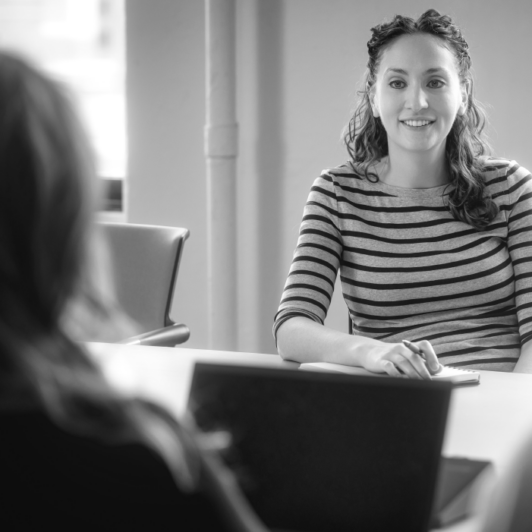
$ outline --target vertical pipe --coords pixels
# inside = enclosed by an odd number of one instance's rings
[[[237,350],[236,333],[237,312],[236,303],[236,162],[238,143],[238,127],[236,121],[236,71],[235,0],[206,0],[206,109],[205,148],[207,171],[207,227],[208,321],[209,345],[211,349]]]

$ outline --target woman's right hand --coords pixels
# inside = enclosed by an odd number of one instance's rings
[[[441,368],[433,348],[429,341],[424,340],[412,344],[423,353],[423,357],[413,351],[401,343],[387,343],[381,342],[377,345],[367,348],[362,361],[362,366],[369,371],[376,373],[386,373],[392,376],[431,380],[431,376],[439,372]]]
[[[332,329],[305,317],[297,316],[285,321],[280,327],[277,334],[279,354],[285,359],[301,363],[310,362],[325,362],[362,367],[369,371],[376,373],[386,373],[392,376],[423,379],[429,379],[441,369],[438,359],[430,342],[426,341],[412,342],[412,347],[423,353],[423,357],[415,353],[401,343],[387,343],[376,339],[348,334]]]

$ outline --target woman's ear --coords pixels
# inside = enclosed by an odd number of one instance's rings
[[[467,81],[461,84],[461,102],[458,114],[462,116],[462,115],[467,114],[466,113],[468,109],[470,89],[470,83],[471,82]]]
[[[379,117],[379,110],[377,104],[375,103],[374,94],[373,94],[371,95],[370,96],[370,103],[372,111],[372,113],[375,118]]]

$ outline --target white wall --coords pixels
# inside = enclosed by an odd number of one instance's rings
[[[205,120],[204,91],[204,9],[202,1],[149,0],[126,0],[127,78],[128,103],[129,165],[126,198],[127,220],[131,222],[180,226],[190,229],[192,237],[187,241],[179,274],[174,307],[173,318],[186,323],[192,328],[190,346],[204,346],[206,342],[206,257],[205,166],[203,152],[203,127]]]
[[[275,352],[270,330],[295,245],[301,214],[311,183],[323,168],[343,163],[347,155],[339,137],[353,107],[356,89],[366,62],[366,46],[371,27],[398,12],[414,17],[432,6],[454,17],[471,46],[478,98],[488,107],[490,118],[489,132],[496,154],[515,159],[532,169],[531,139],[532,107],[528,93],[532,84],[532,63],[529,58],[528,29],[532,20],[532,3],[528,0],[448,0],[444,1],[396,0],[237,0],[238,56],[238,119],[240,126],[240,151],[238,167],[238,217],[239,311],[237,315],[240,351]],[[185,226],[191,229],[178,281],[173,318],[184,321],[193,329],[189,347],[206,347],[206,248],[205,166],[203,157],[204,95],[204,4],[198,0],[127,0],[127,24],[130,154],[130,171],[127,203],[129,221]],[[347,328],[346,307],[340,297],[335,297],[327,323],[343,331]]]

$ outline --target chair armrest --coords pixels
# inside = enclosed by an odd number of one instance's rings
[[[185,324],[174,324],[169,326],[128,338],[118,342],[119,344],[132,345],[146,345],[166,347],[173,347],[186,341],[190,335],[190,330]]]

